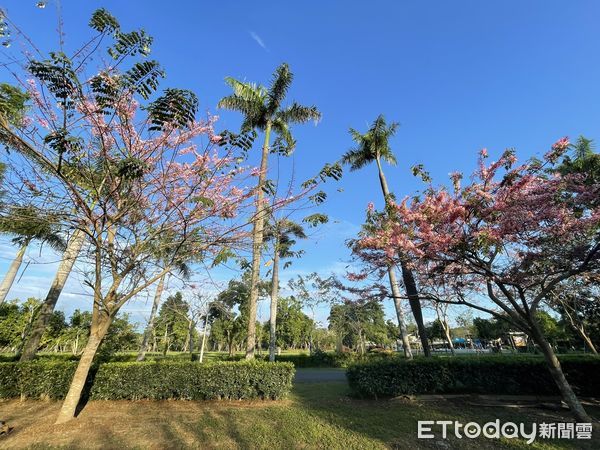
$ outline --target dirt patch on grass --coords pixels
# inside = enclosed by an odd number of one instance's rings
[[[230,409],[252,410],[273,407],[285,407],[290,400],[274,401],[197,402],[189,401],[93,401],[88,403],[75,420],[63,425],[54,424],[61,405],[61,401],[17,400],[2,400],[0,404],[0,419],[5,421],[14,429],[9,435],[0,438],[0,448],[22,448],[32,446],[46,446],[98,448],[139,448],[208,447],[198,440],[198,433],[190,431],[199,420],[212,420],[206,415],[213,415],[212,421],[217,420]]]

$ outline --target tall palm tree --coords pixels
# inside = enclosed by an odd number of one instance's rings
[[[318,121],[320,117],[320,113],[315,106],[304,106],[294,102],[286,107],[281,106],[284,100],[293,80],[293,75],[287,64],[283,63],[275,71],[271,82],[268,88],[252,83],[242,82],[230,77],[226,79],[227,84],[233,89],[233,94],[223,98],[219,103],[218,107],[237,111],[243,114],[242,131],[258,130],[264,132],[264,143],[262,149],[261,161],[256,193],[256,212],[253,220],[252,249],[251,289],[250,293],[248,331],[246,350],[246,359],[253,359],[256,342],[256,317],[260,275],[260,268],[266,208],[264,204],[264,199],[268,166],[268,158],[271,146],[271,133],[275,134],[277,140],[288,152],[292,151],[295,143],[290,130],[290,125],[296,123],[305,123],[311,120]]]
[[[270,316],[269,325],[270,334],[269,353],[269,359],[271,362],[275,361],[276,343],[276,321],[279,291],[279,270],[280,260],[300,256],[303,251],[293,251],[292,248],[296,242],[296,239],[304,239],[307,237],[302,226],[288,219],[281,219],[267,226],[264,235],[265,241],[271,241],[273,246],[272,280],[271,291]],[[284,265],[285,269],[289,262]]]
[[[32,207],[8,207],[8,214],[0,218],[0,233],[11,235],[13,236],[12,242],[19,247],[19,249],[0,285],[0,305],[4,302],[13,284],[22,263],[24,255],[30,243],[35,240],[45,243],[58,250],[64,249],[65,245],[63,240],[59,234],[57,217],[50,214],[46,215],[42,214]]]
[[[382,166],[382,159],[392,165],[396,165],[396,159],[389,145],[389,140],[397,131],[399,124],[394,122],[388,125],[383,115],[379,115],[366,133],[362,134],[356,130],[351,128],[349,131],[352,138],[356,143],[356,147],[343,154],[343,162],[349,165],[351,171],[358,170],[373,162],[377,164],[379,179],[385,203],[386,209],[393,197],[390,192]],[[417,289],[413,273],[406,263],[402,261],[401,268],[404,282],[411,309],[417,324],[425,354],[429,355],[429,348]],[[390,264],[388,268],[388,277],[396,311],[405,354],[409,358],[413,357],[410,349],[402,305],[400,299],[400,293],[394,266]]]
[[[52,317],[55,307],[70,274],[77,258],[83,247],[85,240],[85,234],[81,229],[76,229],[69,239],[51,286],[32,325],[31,330],[23,346],[20,357],[20,361],[28,361],[34,359],[40,344],[44,332]]]

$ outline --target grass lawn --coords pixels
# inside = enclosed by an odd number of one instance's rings
[[[600,448],[599,441],[539,441],[530,446],[515,440],[498,441],[486,440],[420,440],[416,438],[417,420],[460,420],[464,423],[472,420],[481,424],[498,418],[502,421],[523,422],[559,422],[570,420],[567,413],[537,409],[491,408],[467,406],[459,401],[413,401],[391,400],[371,401],[348,398],[348,386],[343,382],[297,383],[291,395],[285,400],[274,402],[96,401],[87,404],[78,418],[69,424],[58,426],[52,424],[61,403],[55,401],[11,400],[0,401],[0,416],[16,429],[8,436],[0,438],[0,448],[44,448],[55,447],[78,448],[268,448],[273,450],[281,448],[342,448],[346,449],[407,448],[465,448],[469,449],[492,448]],[[600,416],[600,407],[589,411],[596,417]]]

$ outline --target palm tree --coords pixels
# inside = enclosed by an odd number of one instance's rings
[[[256,342],[256,318],[258,294],[260,278],[260,268],[265,217],[264,194],[268,165],[268,157],[271,146],[271,133],[276,134],[276,142],[285,149],[288,153],[292,151],[295,143],[290,130],[290,125],[294,123],[305,123],[311,120],[318,121],[320,114],[315,106],[303,106],[293,101],[288,107],[281,107],[294,77],[287,64],[283,63],[275,71],[271,82],[268,88],[252,83],[242,82],[230,77],[226,79],[227,84],[233,89],[233,94],[222,99],[219,103],[218,107],[237,111],[243,114],[242,131],[258,130],[264,132],[264,143],[262,149],[261,161],[256,193],[256,213],[253,219],[252,249],[251,289],[250,293],[248,331],[246,350],[246,359],[253,359]]]
[[[358,170],[375,161],[377,165],[380,183],[385,202],[386,210],[394,196],[390,192],[382,167],[382,159],[392,165],[396,165],[396,159],[389,145],[389,138],[395,135],[399,124],[394,122],[388,126],[383,115],[379,115],[367,132],[363,134],[352,128],[349,131],[352,138],[356,143],[356,147],[343,154],[343,162],[349,165],[351,171]],[[428,340],[426,335],[422,312],[415,281],[411,269],[402,261],[401,266],[404,283],[409,301],[419,332],[425,354],[429,354]],[[396,311],[405,354],[407,358],[412,358],[412,353],[410,349],[404,316],[400,299],[400,294],[395,269],[391,263],[388,267],[388,276]]]
[[[24,255],[29,245],[32,241],[37,240],[47,244],[56,249],[64,249],[65,245],[63,240],[59,234],[57,217],[51,214],[46,215],[42,214],[32,207],[17,207],[13,206],[8,209],[8,214],[0,218],[0,233],[8,234],[13,236],[12,242],[19,247],[19,249],[0,285],[0,305],[4,302],[13,284],[22,263]]]
[[[304,239],[307,237],[302,226],[288,219],[282,219],[267,226],[265,233],[265,241],[271,241],[273,246],[272,282],[271,289],[270,319],[269,324],[270,335],[269,354],[269,359],[271,362],[275,361],[276,341],[276,321],[279,290],[279,269],[280,259],[284,259],[294,257],[299,257],[303,251],[294,251],[291,249],[296,242],[295,238],[300,239]],[[284,266],[285,269],[290,263],[289,260]]]
[[[85,234],[81,229],[76,229],[72,234],[68,242],[52,284],[43,302],[40,307],[40,311],[32,325],[31,330],[23,346],[19,361],[28,361],[34,359],[46,328],[50,321],[54,312],[55,307],[70,274],[77,258],[83,247],[85,240]]]

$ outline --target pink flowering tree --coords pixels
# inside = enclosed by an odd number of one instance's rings
[[[116,315],[126,303],[187,260],[213,258],[218,260],[246,234],[243,230],[249,221],[238,218],[250,203],[255,190],[247,188],[246,171],[238,165],[239,159],[231,134],[224,138],[213,132],[214,116],[200,122],[195,119],[198,102],[193,92],[169,88],[149,101],[164,74],[157,62],[146,60],[152,40],[143,31],[123,32],[116,19],[104,10],[97,10],[89,23],[95,34],[91,41],[69,56],[60,51],[45,58],[34,49],[24,53],[26,63],[19,68],[17,57],[9,67],[16,86],[29,95],[29,107],[21,124],[0,120],[0,138],[10,151],[7,157],[7,196],[12,205],[25,205],[60,215],[62,229],[83,237],[80,250],[85,281],[92,296],[92,321],[90,335],[57,420],[59,424],[73,418],[94,357]],[[89,63],[102,59],[104,49],[109,61],[99,69]]]
[[[386,255],[379,264],[385,268],[386,259],[394,259],[399,250],[411,256],[423,290],[422,297],[451,304],[464,305],[508,321],[515,327],[527,333],[543,353],[549,369],[564,399],[578,421],[590,422],[590,418],[578,400],[562,371],[560,362],[543,334],[536,313],[562,285],[577,277],[597,273],[600,269],[600,184],[592,182],[581,173],[559,175],[556,164],[569,146],[568,138],[563,138],[554,144],[542,161],[534,160],[518,165],[514,152],[508,149],[497,161],[488,163],[486,150],[481,151],[478,168],[466,185],[461,187],[462,175],[455,173],[451,174],[453,189],[430,187],[420,196],[395,204],[392,219],[377,213],[371,213],[368,229],[357,245],[364,254],[371,257],[382,252]]]

